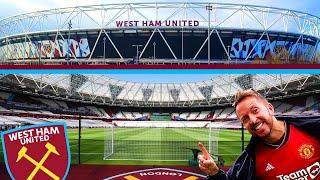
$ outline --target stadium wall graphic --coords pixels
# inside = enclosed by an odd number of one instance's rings
[[[89,44],[88,38],[83,38],[79,39],[70,39],[68,44],[68,40],[61,39],[56,41],[48,40],[25,42],[6,45],[2,46],[0,51],[5,52],[8,56],[9,59],[35,59],[39,58],[39,53],[41,56],[41,58],[47,59],[54,58],[59,59],[67,57],[67,53],[69,53],[69,57],[75,58],[88,58],[91,53],[90,49],[93,49],[94,44]],[[285,47],[290,53],[290,57],[297,57],[298,54],[303,55],[308,59],[312,59],[313,52],[315,49],[315,45],[309,44],[296,43],[292,41],[272,41],[270,44],[267,40],[249,39],[243,41],[239,38],[232,38],[232,42],[230,54],[230,58],[243,60],[247,58],[251,59],[258,58],[263,59],[267,56],[275,55],[277,50]],[[223,59],[224,53],[215,53],[217,54],[212,56],[216,59]],[[101,56],[101,51],[97,49],[96,50],[93,55],[95,57]],[[168,54],[159,54],[159,57],[165,58]],[[124,53],[126,58],[130,58],[130,54]],[[113,57],[116,58],[116,53],[113,51]],[[201,55],[202,59],[205,59],[205,54]],[[146,52],[146,54],[150,54],[151,57],[151,52]],[[95,40],[91,38],[92,42]],[[106,49],[111,51],[113,49]],[[188,57],[191,58],[192,56]]]
[[[230,57],[233,58],[244,59],[249,56],[249,58],[253,58],[252,59],[257,57],[263,59],[267,56],[275,55],[277,50],[282,48],[280,47],[285,47],[289,52],[292,57],[296,57],[299,53],[304,55],[307,59],[311,59],[312,53],[314,50],[315,46],[313,45],[308,44],[296,43],[288,41],[279,41],[275,40],[269,43],[268,40],[248,39],[244,41],[243,41],[239,38],[233,38],[231,49]],[[251,55],[249,55],[251,51],[252,51]],[[254,45],[257,44],[256,46]]]
[[[73,57],[82,58],[90,56],[90,50],[87,38],[82,38],[80,39],[70,39],[68,44],[68,40],[64,40],[62,39],[54,41],[50,40],[35,41],[18,43],[7,45],[2,46],[0,51],[5,52],[8,56],[9,59],[30,59],[39,58],[39,53],[42,58],[65,58],[69,52],[69,57]]]
[[[160,63],[251,63],[255,60],[260,60],[265,63],[277,55],[280,61],[284,61],[301,59],[308,62],[314,62],[320,51],[319,40],[319,17],[306,13],[294,10],[259,6],[236,4],[210,3],[183,3],[171,2],[169,3],[140,3],[106,4],[55,9],[41,11],[8,17],[0,20],[0,63],[5,64],[33,62],[41,63],[64,63],[68,61],[86,63]]]

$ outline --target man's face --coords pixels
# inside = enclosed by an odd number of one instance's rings
[[[273,125],[273,116],[272,116],[274,112],[273,106],[269,103],[259,98],[252,96],[248,96],[243,99],[237,104],[236,109],[236,113],[238,118],[243,124],[246,128],[253,136],[257,136],[262,138],[267,137],[269,136]]]

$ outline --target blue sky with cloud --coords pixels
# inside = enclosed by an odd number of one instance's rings
[[[145,83],[183,83],[196,82],[206,80],[208,80],[217,75],[214,74],[209,74],[211,73],[205,74],[195,74],[183,73],[179,73],[169,74],[171,73],[165,74],[148,74],[150,73],[142,74],[127,74],[123,73],[125,74],[111,74],[107,76],[109,76],[116,79],[124,80],[132,82]]]
[[[0,0],[0,19],[10,16],[23,13],[46,9],[66,7],[82,5],[109,3],[135,2],[172,2],[168,0],[156,0],[158,1],[153,0],[149,1],[137,0],[89,0],[91,1],[85,0],[49,0],[45,1],[41,0]],[[275,7],[292,9],[301,11],[309,13],[315,15],[320,16],[320,0],[280,0],[224,0],[223,3],[231,3],[250,4]],[[190,2],[210,2],[204,0],[192,0]],[[176,0],[176,2],[189,2],[184,0],[184,1],[180,0]],[[212,0],[211,2],[222,2],[217,0]]]

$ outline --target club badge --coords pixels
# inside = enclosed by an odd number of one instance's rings
[[[314,154],[315,149],[314,148],[312,145],[308,144],[304,144],[299,148],[298,152],[299,150],[299,154],[302,158],[306,159],[310,159]]]
[[[23,179],[31,180],[32,179],[52,179],[56,180],[61,179],[65,179],[69,169],[70,163],[70,154],[69,145],[67,137],[66,125],[63,123],[50,123],[46,124],[27,126],[3,132],[2,134],[2,144],[4,152],[4,157],[7,169],[12,179],[18,180]]]

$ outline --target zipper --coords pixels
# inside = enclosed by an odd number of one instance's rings
[[[240,172],[242,169],[248,157],[248,153],[246,152],[245,151],[246,155],[246,156],[239,170],[237,171],[236,176],[238,178],[239,178]]]

